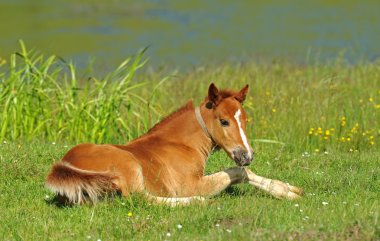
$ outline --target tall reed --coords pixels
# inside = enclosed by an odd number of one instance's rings
[[[39,139],[53,141],[61,140],[68,142],[76,142],[87,141],[100,143],[114,141],[125,141],[135,137],[146,131],[148,127],[147,115],[155,115],[155,105],[146,103],[149,102],[133,91],[147,84],[145,82],[138,82],[133,80],[136,72],[143,67],[146,62],[143,58],[144,49],[133,58],[129,58],[122,62],[118,68],[101,79],[91,78],[78,79],[75,66],[70,62],[66,62],[54,55],[46,57],[34,51],[28,51],[22,41],[20,41],[21,51],[11,55],[7,71],[0,76],[0,120],[1,126],[0,139],[21,140],[34,140]]]
[[[141,71],[146,61],[143,57],[144,50],[140,51],[135,57],[126,59],[118,68],[103,78],[89,77],[78,77],[77,69],[71,62],[67,62],[55,56],[46,57],[34,51],[28,51],[21,41],[21,51],[11,56],[7,65],[0,59],[0,139],[13,140],[28,140],[61,141],[70,143],[87,142],[103,143],[108,142],[125,142],[145,132],[165,115],[185,104],[188,99],[194,99],[194,105],[198,104],[205,98],[210,82],[215,82],[218,87],[238,89],[248,83],[251,89],[244,105],[250,120],[247,131],[252,143],[259,152],[261,147],[274,146],[281,151],[284,147],[296,151],[323,153],[332,149],[351,151],[367,149],[377,149],[380,145],[380,73],[379,62],[365,62],[351,65],[338,58],[331,63],[299,65],[286,62],[258,63],[253,62],[237,63],[228,62],[216,65],[202,66],[197,68],[170,74],[164,71],[145,69]],[[85,72],[84,76],[92,76],[91,72]]]

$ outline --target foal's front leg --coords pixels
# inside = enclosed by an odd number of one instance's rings
[[[283,198],[291,200],[298,199],[303,194],[303,190],[299,188],[283,182],[276,180],[270,179],[263,177],[257,175],[250,170],[248,169],[244,169],[246,170],[246,174],[248,178],[248,183],[260,189],[269,193],[275,197],[278,198],[283,199]]]
[[[204,176],[198,181],[198,185],[196,185],[196,195],[203,196],[213,196],[218,194],[224,190],[231,185],[244,182],[248,180],[247,177],[247,173],[245,169],[241,167],[234,167],[210,175]]]
[[[252,185],[260,189],[269,193],[277,198],[283,198],[291,200],[299,198],[303,193],[302,189],[285,183],[277,180],[274,180],[263,177],[257,175],[247,168],[238,167],[234,167],[229,169],[210,175],[202,177],[198,184],[196,195],[205,196],[212,196],[218,194],[224,190],[231,185],[239,183],[243,183],[247,182]]]

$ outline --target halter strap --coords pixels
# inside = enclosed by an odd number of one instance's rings
[[[198,122],[200,126],[206,135],[210,138],[212,142],[212,146],[211,153],[213,153],[216,149],[216,151],[219,150],[219,147],[214,140],[211,135],[207,128],[205,123],[201,115],[200,111],[200,107],[198,105],[195,109],[195,115]]]
[[[212,139],[213,140],[208,130],[202,117],[200,112],[200,108],[198,107],[196,107],[195,110],[195,115],[198,122],[202,129],[208,137]]]

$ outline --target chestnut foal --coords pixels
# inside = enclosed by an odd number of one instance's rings
[[[250,164],[253,159],[253,152],[246,135],[246,123],[247,117],[242,105],[248,91],[248,85],[238,92],[226,90],[218,90],[215,85],[211,84],[208,91],[208,95],[199,107],[194,108],[191,101],[156,125],[145,134],[125,145],[107,145],[81,144],[74,147],[64,156],[60,162],[54,164],[51,171],[46,180],[47,187],[60,197],[73,204],[77,204],[89,201],[94,203],[101,197],[107,194],[118,191],[127,196],[133,192],[142,193],[152,201],[169,205],[186,204],[196,200],[204,200],[203,197],[216,195],[231,185],[239,183],[248,183],[265,191],[278,198],[295,199],[301,195],[302,190],[298,188],[282,182],[261,177],[244,167]],[[214,150],[223,148],[230,158],[234,160],[237,166],[211,175],[204,176],[205,165],[208,157]]]

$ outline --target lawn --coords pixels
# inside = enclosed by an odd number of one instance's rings
[[[163,240],[284,240],[288,239],[305,240],[375,240],[380,237],[379,218],[380,207],[379,180],[380,152],[353,152],[349,153],[335,152],[306,155],[284,152],[276,145],[263,145],[250,168],[260,175],[290,182],[304,188],[306,196],[296,201],[277,200],[246,184],[241,184],[230,189],[225,193],[210,199],[206,204],[196,204],[186,207],[173,208],[153,205],[136,196],[128,198],[115,197],[92,206],[88,205],[72,207],[58,207],[50,202],[52,195],[44,187],[44,179],[52,162],[59,159],[69,147],[60,143],[52,144],[29,144],[1,143],[0,148],[0,164],[2,168],[0,183],[1,191],[0,214],[1,218],[0,235],[2,240]],[[207,171],[209,173],[234,165],[223,153],[216,153],[209,161]]]
[[[0,240],[291,240],[380,240],[379,212],[380,208],[380,63],[360,63],[352,66],[339,59],[330,63],[293,64],[280,61],[269,63],[223,63],[195,68],[188,71],[144,70],[144,58],[142,53],[122,63],[115,71],[97,79],[89,70],[80,71],[73,65],[53,56],[47,57],[26,49],[22,43],[20,53],[2,59],[0,66],[0,165]],[[250,93],[244,105],[249,117],[247,133],[257,156],[249,168],[259,175],[291,183],[304,189],[305,196],[297,201],[278,200],[246,184],[238,185],[202,204],[171,208],[166,206],[152,205],[139,196],[110,198],[92,206],[59,207],[54,204],[52,195],[44,186],[44,180],[53,162],[59,160],[70,147],[81,142],[110,143],[125,143],[145,132],[159,120],[191,99],[197,104],[204,98],[211,80],[220,87],[238,89],[250,83]],[[212,173],[234,165],[222,151],[209,158],[206,173]]]

